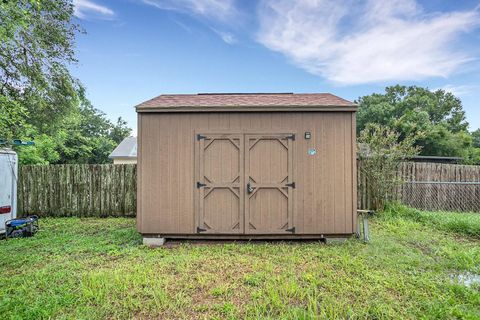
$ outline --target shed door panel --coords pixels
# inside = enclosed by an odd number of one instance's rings
[[[201,135],[197,135],[199,156],[198,177],[198,182],[197,186],[199,194],[199,199],[197,232],[206,233],[218,233],[235,234],[244,232],[243,197],[244,192],[243,183],[243,136],[226,134],[224,135]]]
[[[245,178],[247,192],[245,196],[245,234],[283,234],[294,231],[293,226],[293,177],[293,144],[292,135],[245,135]]]

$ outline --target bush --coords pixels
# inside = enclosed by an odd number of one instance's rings
[[[414,146],[415,140],[420,136],[416,135],[400,139],[400,134],[392,130],[387,127],[372,123],[370,123],[361,132],[359,138],[359,147],[358,154],[362,164],[361,169],[366,178],[368,191],[372,199],[373,209],[379,210],[383,210],[386,202],[395,200],[395,188],[404,181],[397,177],[397,170],[401,161],[418,154],[419,148]]]

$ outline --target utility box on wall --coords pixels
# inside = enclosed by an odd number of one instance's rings
[[[195,95],[163,95],[138,105],[138,177],[137,230],[146,237],[224,239],[281,238],[316,238],[350,236],[356,232],[356,217],[355,104],[330,94],[199,94]]]
[[[0,148],[0,235],[5,234],[5,221],[16,218],[17,200],[17,188],[18,166],[18,160],[17,155],[13,150],[6,148]]]

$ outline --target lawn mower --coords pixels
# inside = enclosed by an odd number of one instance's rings
[[[6,233],[5,234],[6,238],[11,238],[30,237],[34,235],[39,229],[38,221],[39,217],[34,215],[23,218],[12,219],[5,222],[5,229]]]

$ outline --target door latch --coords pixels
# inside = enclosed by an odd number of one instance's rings
[[[288,183],[284,186],[289,187],[295,188],[295,182],[291,182],[293,183]]]
[[[247,191],[249,194],[253,192],[254,190],[254,189],[249,182],[248,184],[247,182]]]

